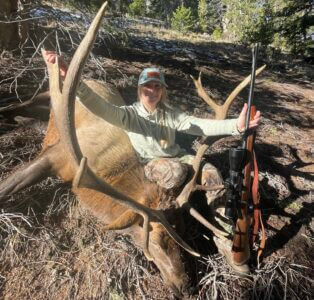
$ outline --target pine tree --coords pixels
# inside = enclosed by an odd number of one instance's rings
[[[198,15],[200,28],[202,32],[207,32],[208,28],[208,16],[207,9],[208,11],[207,2],[206,0],[199,0],[198,9]]]
[[[152,17],[157,18],[166,22],[167,25],[170,26],[170,23],[171,17],[174,11],[180,6],[181,2],[180,0],[174,0],[170,1],[166,0],[151,0],[150,13],[148,14]]]
[[[247,43],[258,41],[268,45],[271,42],[273,33],[273,21],[271,5],[268,0],[245,0],[241,1],[235,0],[223,0],[223,4],[226,5],[226,11],[224,17],[225,29],[229,34],[229,36],[232,40]]]
[[[274,12],[275,34],[275,44],[283,43],[294,53],[299,53],[307,55],[314,56],[314,43],[311,39],[311,35],[314,34],[314,0],[272,0]]]
[[[145,0],[134,0],[129,6],[129,13],[133,16],[144,16],[146,12],[146,4]]]
[[[199,0],[198,11],[198,15],[200,28],[202,32],[205,32],[211,34],[216,30],[222,31],[222,18],[223,14],[222,5],[222,0]]]
[[[195,25],[195,21],[192,14],[192,10],[190,7],[186,7],[182,5],[181,6],[177,8],[173,15],[171,19],[171,27],[176,30],[181,31],[179,32],[185,33],[192,30],[193,29]]]

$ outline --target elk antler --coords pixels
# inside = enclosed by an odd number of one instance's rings
[[[198,95],[214,110],[215,114],[215,119],[220,120],[226,119],[227,114],[230,107],[236,97],[249,83],[251,79],[251,75],[247,76],[232,92],[228,97],[224,103],[223,105],[218,105],[208,94],[204,89],[201,82],[201,71],[200,73],[197,81],[192,75],[191,77],[197,90]],[[263,65],[263,66],[256,70],[256,76],[262,72],[265,69],[266,65]]]
[[[192,193],[197,190],[205,190],[210,191],[217,190],[221,190],[225,188],[224,185],[220,185],[208,187],[196,184],[196,180],[198,175],[201,163],[202,158],[209,146],[203,143],[198,150],[193,162],[193,168],[194,172],[193,176],[190,181],[186,185],[176,200],[179,206],[185,208],[193,217],[210,230],[218,237],[224,236],[228,236],[228,233],[225,232],[218,229],[211,224],[200,214],[192,207],[188,201]]]
[[[148,256],[150,256],[148,248],[149,238],[149,223],[153,221],[161,223],[173,239],[183,248],[190,253],[196,256],[201,255],[188,246],[174,230],[167,221],[161,211],[151,209],[139,203],[127,196],[119,192],[96,175],[93,172],[87,165],[87,159],[83,156],[78,143],[74,122],[75,97],[82,70],[92,47],[103,16],[107,3],[106,1],[99,10],[90,27],[86,35],[77,49],[71,62],[65,79],[62,92],[61,91],[61,82],[59,72],[59,63],[57,58],[55,65],[47,62],[53,111],[56,117],[56,125],[60,134],[60,138],[66,149],[76,174],[73,183],[73,187],[80,187],[92,189],[105,194],[111,197],[120,204],[124,205],[133,210],[142,216],[144,220],[143,228],[144,234],[144,250]]]

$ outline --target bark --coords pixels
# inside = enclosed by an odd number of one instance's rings
[[[26,1],[18,0],[1,0],[0,3],[0,51],[7,50],[11,50],[16,48],[23,43],[24,43],[27,38],[28,32],[28,23],[23,21],[15,22],[21,19],[19,16],[19,12],[21,12],[23,5]]]

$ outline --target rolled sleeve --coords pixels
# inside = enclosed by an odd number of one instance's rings
[[[231,135],[235,135],[239,134],[236,124],[238,119],[217,120],[197,118],[186,114],[181,112],[176,112],[175,121],[176,119],[176,128],[178,131],[187,133],[193,135],[202,136],[210,136]]]

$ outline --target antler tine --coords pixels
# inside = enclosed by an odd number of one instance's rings
[[[191,74],[190,76],[192,79],[197,90],[197,92],[200,98],[202,98],[214,111],[216,115],[220,109],[220,106],[217,104],[215,102],[208,94],[204,89],[202,85],[201,78],[202,73],[200,72],[197,81]]]
[[[149,223],[153,221],[161,223],[169,234],[180,246],[193,255],[201,256],[183,241],[166,220],[162,212],[148,208],[116,190],[97,176],[93,172],[87,165],[87,159],[83,157],[78,142],[74,122],[74,115],[76,91],[79,83],[81,73],[87,58],[94,42],[104,14],[107,3],[106,1],[99,10],[82,42],[76,51],[74,56],[70,64],[64,84],[62,96],[60,90],[60,84],[58,59],[56,64],[47,63],[50,80],[50,86],[52,94],[53,109],[58,118],[56,118],[56,124],[62,141],[66,148],[76,174],[73,183],[73,188],[82,187],[89,188],[105,194],[111,197],[120,204],[126,206],[142,216],[144,220],[143,230],[144,232],[144,251],[150,257],[148,248],[149,238]]]
[[[211,98],[210,98],[208,94],[204,89],[201,82],[201,72],[200,72],[198,80],[196,80],[192,75],[191,77],[193,81],[199,96],[202,99],[214,110],[215,114],[215,119],[222,120],[226,118],[229,109],[231,105],[236,97],[249,83],[251,79],[251,75],[250,75],[243,80],[232,92],[228,97],[223,105],[219,105]],[[266,65],[263,66],[256,70],[256,76],[258,75],[265,69]]]
[[[218,229],[211,224],[191,206],[188,201],[191,195],[195,190],[199,189],[203,189],[202,187],[196,184],[196,182],[200,167],[202,158],[209,146],[203,143],[198,150],[193,162],[193,168],[194,172],[193,176],[190,181],[186,185],[176,200],[179,206],[184,208],[198,221],[203,225],[210,230],[217,236],[226,236],[229,234]],[[218,186],[211,187],[206,190],[220,190],[224,188],[223,184]]]
[[[94,174],[86,164],[87,160],[86,158],[83,158],[81,162],[80,167],[73,181],[73,187],[82,187],[92,189],[102,193],[106,194],[111,197],[120,204],[124,205],[135,211],[135,212],[143,216],[144,222],[143,226],[144,230],[144,250],[148,256],[149,254],[148,248],[149,232],[149,223],[153,221],[161,223],[164,227],[170,236],[184,249],[191,254],[195,256],[200,256],[200,254],[193,250],[188,244],[184,242],[182,238],[178,235],[165,218],[162,212],[160,211],[149,208],[137,202],[133,199],[123,194],[116,190],[110,185],[105,182]]]
[[[223,109],[225,112],[225,117],[223,118],[226,118],[227,113],[230,107],[234,100],[241,91],[250,83],[251,79],[251,75],[249,75],[236,87],[228,97],[223,105]],[[259,75],[266,67],[266,64],[256,70],[255,76]]]
[[[192,193],[195,189],[196,181],[198,175],[201,162],[203,156],[208,148],[208,145],[204,144],[202,145],[201,145],[197,152],[195,159],[194,157],[193,166],[194,174],[190,181],[186,184],[184,188],[180,194],[176,199],[176,202],[180,205],[178,206],[182,207],[187,204],[190,197]]]

